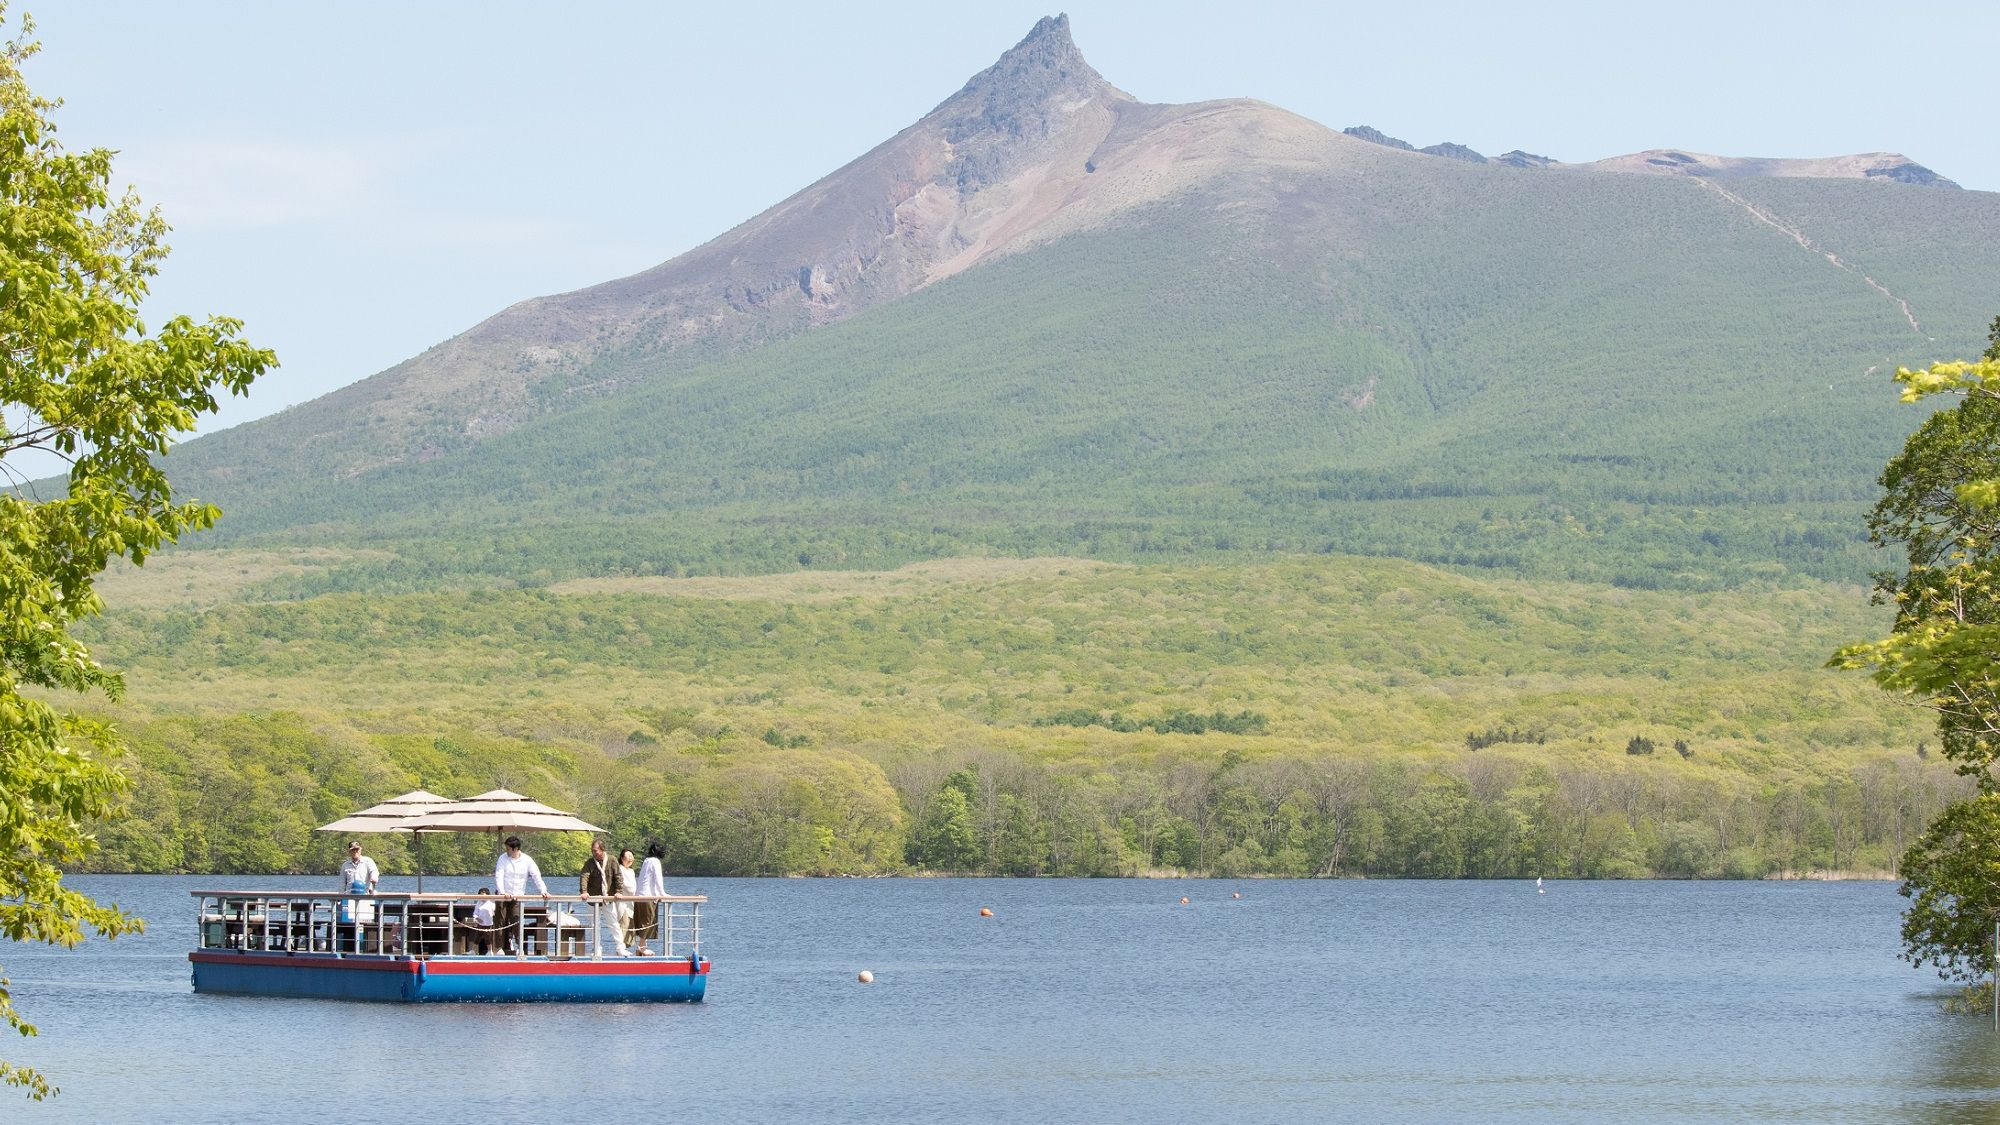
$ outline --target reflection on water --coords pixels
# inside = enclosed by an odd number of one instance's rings
[[[1925,1125],[1964,1125],[1971,1122],[1989,1122],[2000,1118],[2000,1035],[1996,1033],[1990,1016],[1957,1015],[1941,1018],[1934,1038],[1925,1047],[1910,1078],[1912,1087],[1926,1096],[1914,1102],[1900,1119]],[[1939,992],[1933,996],[1941,1004],[1946,993]]]
[[[2000,1038],[1982,1018],[1941,1012],[1936,978],[1896,961],[1898,898],[1889,884],[1551,883],[1547,896],[1519,883],[903,880],[678,881],[672,891],[710,893],[704,945],[716,966],[705,1005],[405,1006],[205,996],[187,990],[188,890],[219,880],[128,877],[77,880],[90,892],[121,899],[153,922],[147,934],[70,953],[0,948],[17,997],[46,1036],[0,1046],[0,1055],[47,1068],[65,1092],[20,1119],[95,1122],[317,1117],[329,1107],[434,1120],[534,1121],[631,1112],[646,1120],[985,1121],[1980,1121],[2000,1118]]]

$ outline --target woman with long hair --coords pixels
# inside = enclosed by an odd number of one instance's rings
[[[636,884],[636,894],[646,898],[664,896],[663,862],[664,848],[656,841],[648,844],[645,860],[639,871]],[[649,955],[648,939],[657,936],[658,904],[652,900],[633,903],[632,932],[638,944],[637,954]],[[666,953],[666,939],[662,938],[662,954]]]
[[[619,943],[619,955],[626,955],[633,944],[633,935],[636,904],[630,901],[618,901],[614,908],[614,920]],[[617,895],[623,899],[637,894],[637,880],[634,865],[634,854],[630,848],[621,850],[615,876],[617,883]]]

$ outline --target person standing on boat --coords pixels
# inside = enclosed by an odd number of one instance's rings
[[[340,871],[340,889],[354,895],[373,894],[379,881],[379,870],[374,860],[362,854],[362,845],[357,841],[350,841],[347,847],[348,858],[343,862]],[[351,901],[342,901],[340,921],[354,923],[372,920],[372,912]]]
[[[617,892],[622,899],[637,895],[636,871],[634,867],[634,854],[630,848],[622,850],[614,873],[617,879]],[[635,904],[627,901],[621,901],[616,904],[615,915],[619,938],[620,955],[626,954],[634,944],[633,924],[635,916]]]
[[[586,898],[602,900],[618,893],[618,879],[614,864],[609,857],[602,839],[592,839],[590,858],[586,860],[580,875],[580,894]],[[619,937],[614,912],[610,904],[600,901],[594,912],[594,944],[602,941],[603,934],[608,930],[611,935],[611,942],[621,955],[624,951],[622,945],[618,944]]]
[[[665,895],[663,876],[663,847],[657,842],[650,842],[647,848],[647,857],[640,866],[635,893],[643,899],[657,898]],[[651,901],[639,901],[634,904],[632,928],[637,944],[637,955],[649,955],[648,940],[653,936],[658,919],[658,903]]]
[[[373,894],[379,882],[379,870],[374,860],[363,855],[361,842],[351,840],[347,847],[348,858],[343,862],[340,872],[341,889],[356,894]]]
[[[524,852],[519,836],[509,836],[505,841],[505,850],[498,860],[495,872],[495,893],[507,896],[496,912],[495,924],[501,931],[501,945],[503,952],[514,952],[514,936],[521,917],[519,898],[525,896],[531,883],[545,900],[550,894],[536,862]]]

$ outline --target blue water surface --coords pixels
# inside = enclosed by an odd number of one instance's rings
[[[1547,895],[1519,882],[1070,881],[949,879],[671,881],[673,893],[707,893],[703,951],[716,965],[703,1005],[391,1005],[192,995],[185,955],[193,939],[191,888],[301,886],[306,880],[131,877],[75,878],[76,887],[147,917],[148,933],[68,951],[0,945],[0,964],[41,1038],[0,1041],[0,1057],[43,1068],[63,1092],[39,1105],[0,1090],[0,1120],[64,1122],[304,1120],[540,1122],[574,1120],[889,1122],[1699,1121],[1954,1122],[2000,1120],[2000,1039],[1987,1019],[1942,1013],[1938,980],[1895,959],[1900,899],[1888,883],[1551,883]],[[473,889],[477,880],[431,879],[429,889]]]

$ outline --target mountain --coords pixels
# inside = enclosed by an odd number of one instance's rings
[[[1022,42],[917,123],[866,155],[719,238],[646,272],[575,292],[522,302],[410,361],[301,408],[284,429],[307,438],[298,454],[315,469],[353,474],[404,460],[428,460],[546,413],[551,399],[573,400],[612,392],[662,362],[694,362],[832,322],[962,271],[1017,243],[1087,223],[1094,213],[1140,201],[1151,192],[1109,202],[1086,190],[1092,157],[1124,117],[1146,109],[1103,80],[1084,60],[1068,33],[1067,17],[1043,18]],[[383,417],[380,424],[356,435],[356,415]],[[645,364],[604,362],[644,354]]]
[[[1405,151],[1418,151],[1415,146],[1399,138],[1390,136],[1371,126],[1362,125],[1349,127],[1343,130],[1343,134],[1372,143]]]
[[[1898,153],[1869,153],[1818,159],[1724,157],[1672,149],[1656,149],[1592,162],[1582,166],[1593,170],[1687,175],[1720,178],[1878,178],[1901,183],[1957,189],[1959,185]]]
[[[1836,179],[1840,178],[1881,179],[1902,183],[1958,189],[1959,185],[1899,153],[1866,153],[1823,158],[1742,158],[1689,153],[1678,149],[1655,149],[1573,165],[1516,149],[1492,160],[1515,167],[1535,169],[1583,169],[1595,171],[1685,175],[1718,178],[1753,177]],[[1344,135],[1390,148],[1476,163],[1488,163],[1488,158],[1464,145],[1449,141],[1420,148],[1367,125],[1344,128]]]
[[[1915,420],[1884,382],[1893,365],[1969,353],[2000,302],[2000,195],[1925,187],[1910,161],[1880,154],[1815,162],[1734,161],[1673,150],[1572,166],[1518,150],[1481,162],[1447,145],[1435,156],[1337,131],[1257,100],[1147,105],[1104,81],[1054,16],[926,116],[867,154],[704,246],[631,278],[519,304],[411,360],[314,402],[182,447],[169,465],[179,486],[225,507],[222,543],[381,547],[316,588],[851,565],[972,551],[1147,558],[1196,553],[1339,552],[1648,586],[1706,586],[1800,574],[1853,581],[1877,565],[1856,532],[1880,464]]]
[[[1427,146],[1420,150],[1424,154],[1445,157],[1475,163],[1485,163],[1486,157],[1467,146],[1453,142],[1444,142],[1436,145]]]

